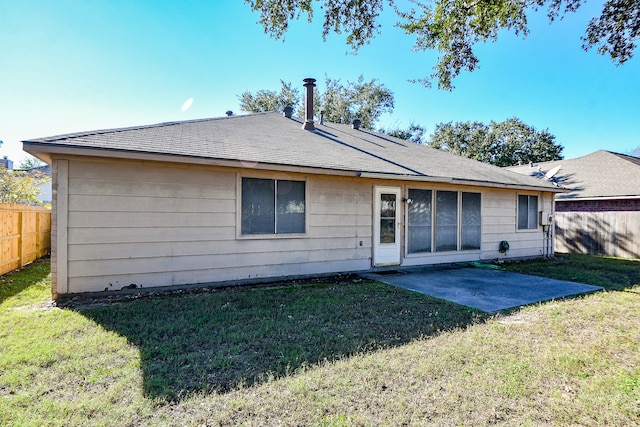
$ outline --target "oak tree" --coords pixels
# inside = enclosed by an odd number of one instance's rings
[[[547,130],[539,131],[514,117],[501,122],[491,121],[488,125],[480,122],[451,122],[438,124],[428,142],[429,146],[480,161],[503,167],[532,162],[540,162],[562,159],[563,146],[555,142],[555,137]]]
[[[240,102],[240,110],[247,112],[281,111],[286,106],[290,106],[295,109],[301,105],[300,91],[289,83],[280,80],[281,87],[279,92],[271,90],[260,90],[255,93],[246,91],[237,97]]]
[[[413,6],[409,9],[402,9],[397,0],[245,0],[253,10],[260,13],[259,21],[268,35],[278,39],[283,38],[291,20],[297,20],[304,14],[311,23],[318,8],[324,13],[322,35],[323,39],[331,32],[346,35],[346,43],[355,51],[369,42],[380,33],[379,16],[387,6],[398,16],[397,26],[416,38],[414,51],[437,50],[440,54],[433,72],[428,76],[417,80],[428,86],[435,79],[439,88],[449,90],[453,89],[452,80],[463,71],[472,71],[477,68],[479,60],[474,51],[475,44],[496,41],[500,32],[506,29],[524,37],[529,33],[528,15],[546,7],[546,13],[549,21],[555,21],[580,8],[587,0],[412,0]],[[609,56],[613,62],[619,65],[630,59],[633,55],[640,32],[640,2],[633,0],[604,0],[602,12],[590,21],[582,38],[584,51],[595,47],[598,53]]]
[[[324,91],[314,91],[314,116],[318,116],[320,111],[324,111],[324,117],[327,122],[351,124],[355,118],[360,119],[362,128],[371,129],[382,114],[393,111],[394,105],[394,97],[391,91],[375,79],[366,81],[361,74],[355,82],[348,81],[345,85],[338,79],[333,79],[325,76]],[[260,90],[255,93],[246,91],[238,97],[241,110],[248,112],[281,111],[287,105],[293,107],[299,117],[304,117],[303,98],[298,89],[293,89],[291,83],[281,82],[281,88],[279,92],[268,90]]]
[[[32,172],[20,170],[8,170],[4,167],[0,167],[0,203],[7,204],[16,204],[39,205],[43,203],[37,199],[41,191],[38,185],[47,179],[44,174],[37,172]]]
[[[394,128],[386,129],[382,128],[377,131],[384,134],[402,139],[419,144],[427,144],[425,133],[426,135],[426,128],[420,125],[415,123],[411,123],[407,129],[399,128]]]

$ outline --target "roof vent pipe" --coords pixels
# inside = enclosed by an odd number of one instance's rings
[[[352,127],[357,130],[359,129],[361,124],[361,120],[359,119],[354,119],[352,123]]]
[[[232,116],[233,114],[234,113],[230,110],[228,110],[224,113],[228,116]]]
[[[315,130],[314,122],[313,117],[313,108],[314,110],[313,101],[313,96],[315,84],[316,79],[312,78],[305,78],[303,86],[306,88],[305,119],[302,129],[307,130]]]
[[[293,111],[294,111],[292,107],[288,105],[283,109],[283,117],[291,119],[292,117]]]
[[[324,118],[325,110],[321,110],[320,113],[320,124],[323,125],[324,125]]]

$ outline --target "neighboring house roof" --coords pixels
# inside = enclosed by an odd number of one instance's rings
[[[32,173],[34,172],[39,173],[48,177],[51,177],[51,165],[45,164],[47,165],[44,165],[23,170],[28,173]]]
[[[559,166],[559,170],[551,180],[561,186],[568,188],[571,192],[557,196],[557,200],[620,198],[635,198],[640,197],[640,158],[603,150],[599,150],[588,155],[574,159],[545,162],[529,165],[509,167],[505,169],[531,176],[536,176],[543,180],[546,173]]]
[[[126,158],[144,158],[205,164],[233,164],[240,166],[269,169],[311,169],[325,173],[424,181],[436,181],[500,187],[533,188],[548,191],[564,191],[549,183],[508,171],[504,169],[368,130],[354,129],[349,125],[327,123],[317,124],[314,131],[302,130],[302,120],[285,118],[279,113],[273,112],[188,121],[163,123],[154,125],[76,133],[23,141],[25,150],[48,162],[52,153],[77,154]]]

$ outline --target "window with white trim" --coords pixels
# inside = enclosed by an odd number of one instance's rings
[[[254,178],[242,177],[241,234],[246,235],[285,234],[305,233],[305,181],[300,181]]]
[[[538,196],[532,195],[518,195],[518,230],[536,230],[538,227]]]

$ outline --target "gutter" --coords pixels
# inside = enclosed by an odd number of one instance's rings
[[[399,175],[379,173],[373,173],[363,172],[358,175],[363,178],[380,179],[423,182],[431,182],[446,183],[482,187],[510,189],[518,189],[536,191],[543,191],[557,193],[567,193],[571,190],[558,187],[542,187],[523,184],[509,184],[496,182],[467,180],[448,177],[440,177],[424,175],[419,176],[411,175]]]
[[[624,195],[617,196],[609,196],[577,197],[569,197],[557,198],[555,202],[561,202],[584,201],[598,201],[619,200],[623,199],[626,200],[635,200],[640,199],[640,195],[632,195],[628,196]]]

